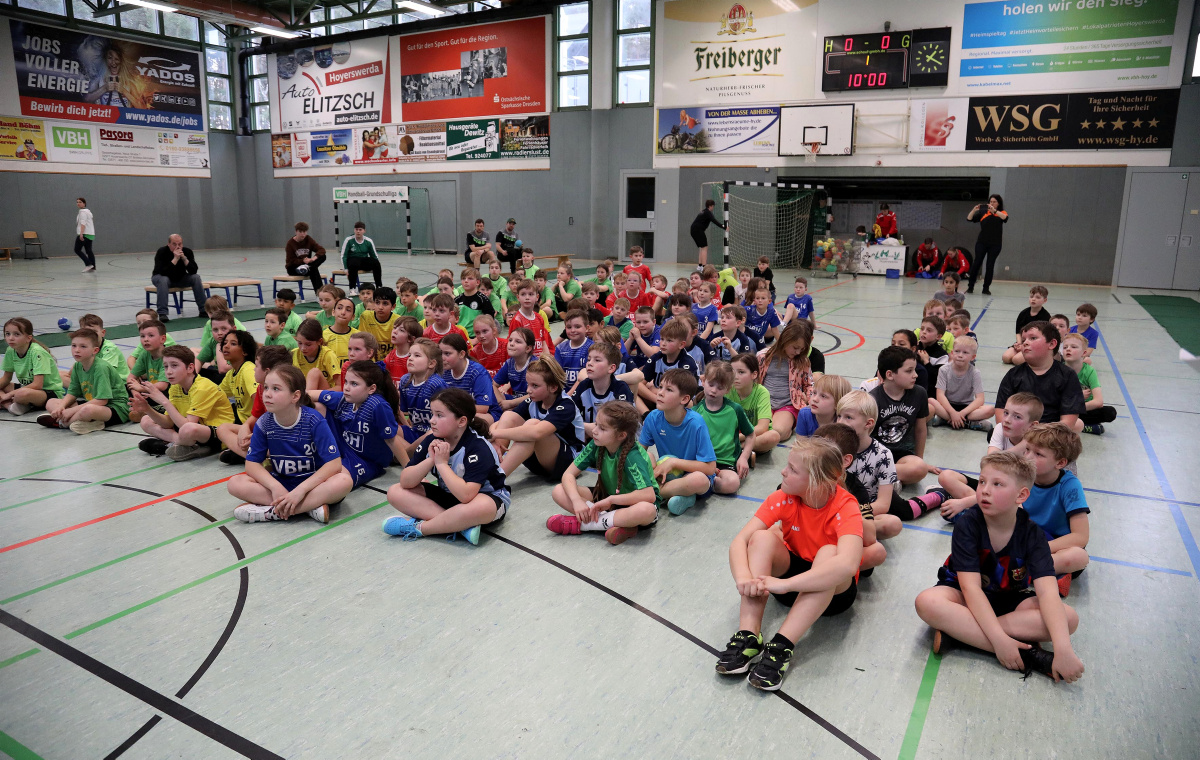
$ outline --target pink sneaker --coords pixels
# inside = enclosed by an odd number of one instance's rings
[[[631,538],[635,537],[638,533],[637,527],[612,527],[605,532],[605,536],[609,543],[613,545],[618,545]]]
[[[577,517],[570,515],[556,514],[548,518],[546,525],[549,530],[558,534],[565,535],[579,535],[581,532],[581,523]]]

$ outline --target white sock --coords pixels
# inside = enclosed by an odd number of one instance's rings
[[[598,521],[601,527],[601,529],[606,530],[614,526],[614,522],[615,510],[611,511],[600,512],[598,516]]]
[[[582,522],[580,527],[581,531],[603,531],[607,529],[601,524],[599,519],[595,521],[586,523]]]

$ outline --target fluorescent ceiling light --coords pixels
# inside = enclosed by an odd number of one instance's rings
[[[150,1],[152,0],[122,0],[121,5],[134,5],[168,13],[173,13],[179,10],[177,7]]]
[[[436,17],[447,14],[449,12],[445,9],[429,3],[421,2],[418,0],[397,0],[394,5],[398,9],[404,9],[430,16]]]
[[[293,39],[301,36],[299,33],[278,28],[261,26],[250,27],[250,31],[258,33],[263,35],[286,39]]]

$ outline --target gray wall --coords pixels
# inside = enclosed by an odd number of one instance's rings
[[[312,223],[316,238],[329,246],[333,241],[332,189],[336,184],[402,183],[429,188],[436,247],[460,250],[463,236],[477,216],[485,218],[492,234],[508,216],[517,217],[522,238],[540,254],[572,253],[588,259],[611,256],[620,248],[622,171],[652,171],[653,110],[647,107],[552,114],[553,155],[550,170],[312,178],[274,180],[271,167],[269,134],[244,138],[213,133],[211,143],[213,180],[177,179],[0,172],[0,191],[10,202],[0,220],[0,239],[16,244],[23,229],[41,232],[49,255],[70,255],[75,196],[86,196],[97,218],[97,252],[153,251],[174,231],[195,248],[282,246],[296,220]],[[989,176],[991,191],[1003,194],[1011,216],[997,275],[1001,279],[1109,285],[1115,259],[1126,169],[1065,167],[880,169],[822,167],[785,169],[787,177],[876,176]],[[700,186],[704,181],[735,180],[778,181],[778,169],[718,168],[657,170],[657,260],[694,261],[696,253],[687,231],[692,219],[701,208]],[[1176,139],[1178,162],[1200,163],[1200,149],[1193,126],[1200,117],[1200,85],[1185,86]],[[941,245],[974,245],[973,231],[950,219],[942,220],[950,230],[937,239]],[[710,243],[719,246],[719,229],[710,230]]]
[[[1200,140],[1197,125],[1200,125],[1200,83],[1186,84],[1181,88],[1174,143],[1171,158],[1171,166],[1193,166],[1200,165]],[[1196,16],[1200,20],[1200,12]]]

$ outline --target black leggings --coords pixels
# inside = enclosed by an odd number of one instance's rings
[[[315,261],[307,265],[308,269],[307,275],[313,288],[314,294],[321,288],[323,284],[321,276],[317,268],[326,262],[326,256],[322,254],[318,254]],[[289,275],[297,276],[302,274],[296,266],[285,266],[286,270]]]
[[[497,257],[500,261],[509,263],[511,273],[516,275],[516,267],[521,258],[521,249],[515,249],[510,252],[501,247]]]
[[[1086,425],[1093,425],[1103,423],[1112,423],[1116,418],[1116,411],[1114,407],[1108,406],[1103,406],[1093,410],[1088,410],[1080,415],[1080,420]]]
[[[81,240],[79,235],[75,235],[74,252],[84,262],[86,266],[95,267],[95,257],[92,249],[93,241],[89,238],[85,237]]]
[[[350,289],[357,289],[358,285],[358,273],[361,271],[368,271],[372,273],[375,287],[378,288],[382,287],[382,281],[381,264],[376,258],[353,257],[348,259],[347,266],[347,276]]]
[[[1001,251],[1001,243],[988,244],[978,241],[975,248],[975,254],[969,274],[968,289],[973,289],[986,255],[987,263],[983,287],[984,290],[989,290],[993,279],[995,263]]]

